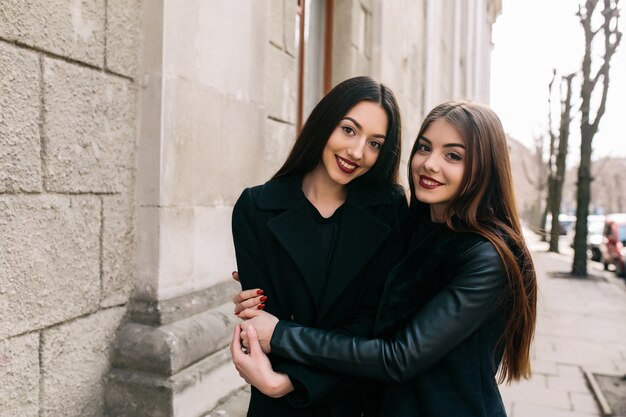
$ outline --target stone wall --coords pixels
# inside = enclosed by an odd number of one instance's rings
[[[3,0],[0,12],[0,233],[0,416],[100,416],[103,408],[104,379],[110,368],[111,342],[124,315],[134,276],[133,190],[134,186],[138,87],[137,83],[141,1]]]
[[[228,349],[233,327],[240,320],[233,314],[231,299],[239,286],[231,280],[230,272],[236,268],[230,222],[232,207],[244,188],[265,182],[280,166],[295,139],[296,105],[296,67],[295,34],[296,2],[291,0],[252,2],[246,0],[218,1],[192,0],[181,2],[156,0],[144,3],[143,16],[142,100],[139,107],[139,124],[137,178],[137,276],[128,315],[114,343],[114,360],[105,395],[106,411],[109,416],[203,416],[224,397],[244,385],[231,364]]]

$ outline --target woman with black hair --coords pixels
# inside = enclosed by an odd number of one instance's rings
[[[360,336],[371,336],[376,312],[385,277],[403,251],[402,225],[407,213],[407,202],[403,190],[397,183],[400,149],[400,115],[396,101],[390,89],[368,77],[357,77],[342,82],[330,91],[312,111],[283,166],[267,184],[245,189],[234,207],[232,223],[237,262],[244,298],[279,318],[322,329],[333,329]],[[367,391],[365,384],[354,379],[306,366],[281,358],[270,358],[274,373],[264,384],[253,388],[247,416],[287,417],[292,416],[361,416]]]
[[[372,378],[387,382],[382,391],[379,415],[387,417],[505,417],[506,412],[496,383],[530,377],[530,348],[536,321],[537,284],[532,259],[524,241],[514,196],[506,136],[497,115],[487,106],[465,102],[442,103],[431,111],[423,123],[411,153],[409,169],[411,238],[407,255],[393,270],[387,280],[376,322],[376,338],[372,339],[304,326],[300,323],[279,319],[253,308],[241,309],[255,304],[238,302],[236,309],[245,321],[235,330],[231,350],[236,368],[250,383],[263,386],[274,372],[262,351],[345,375]],[[241,353],[240,337],[249,348],[249,354]]]

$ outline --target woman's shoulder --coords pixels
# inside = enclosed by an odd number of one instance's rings
[[[236,204],[236,205],[247,205],[262,209],[277,209],[286,208],[298,201],[301,194],[300,190],[301,186],[301,177],[297,176],[289,176],[269,180],[266,183],[246,188],[242,192]]]
[[[459,271],[465,279],[471,279],[479,277],[484,284],[500,286],[505,282],[504,267],[502,260],[495,246],[487,239],[481,236],[476,236],[472,244],[467,247],[460,256]]]

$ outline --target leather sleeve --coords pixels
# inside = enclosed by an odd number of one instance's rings
[[[460,271],[446,287],[413,316],[406,326],[390,339],[370,339],[350,336],[335,332],[303,327],[291,322],[279,321],[271,340],[272,354],[292,359],[305,364],[324,368],[348,375],[372,378],[385,381],[406,382],[425,369],[433,365],[475,331],[498,307],[507,288],[507,284],[500,259],[494,247],[488,242],[482,242],[475,245],[462,255]]]

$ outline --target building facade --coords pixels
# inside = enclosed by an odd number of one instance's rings
[[[491,27],[501,9],[500,0],[228,0],[32,0],[4,0],[0,8],[0,386],[0,416],[203,416],[244,385],[229,361],[228,344],[235,319],[230,301],[237,288],[229,273],[236,268],[230,230],[231,208],[244,187],[265,182],[285,159],[303,120],[325,91],[347,77],[371,74],[395,91],[403,116],[403,166],[424,114],[440,101],[465,98],[488,102]]]

